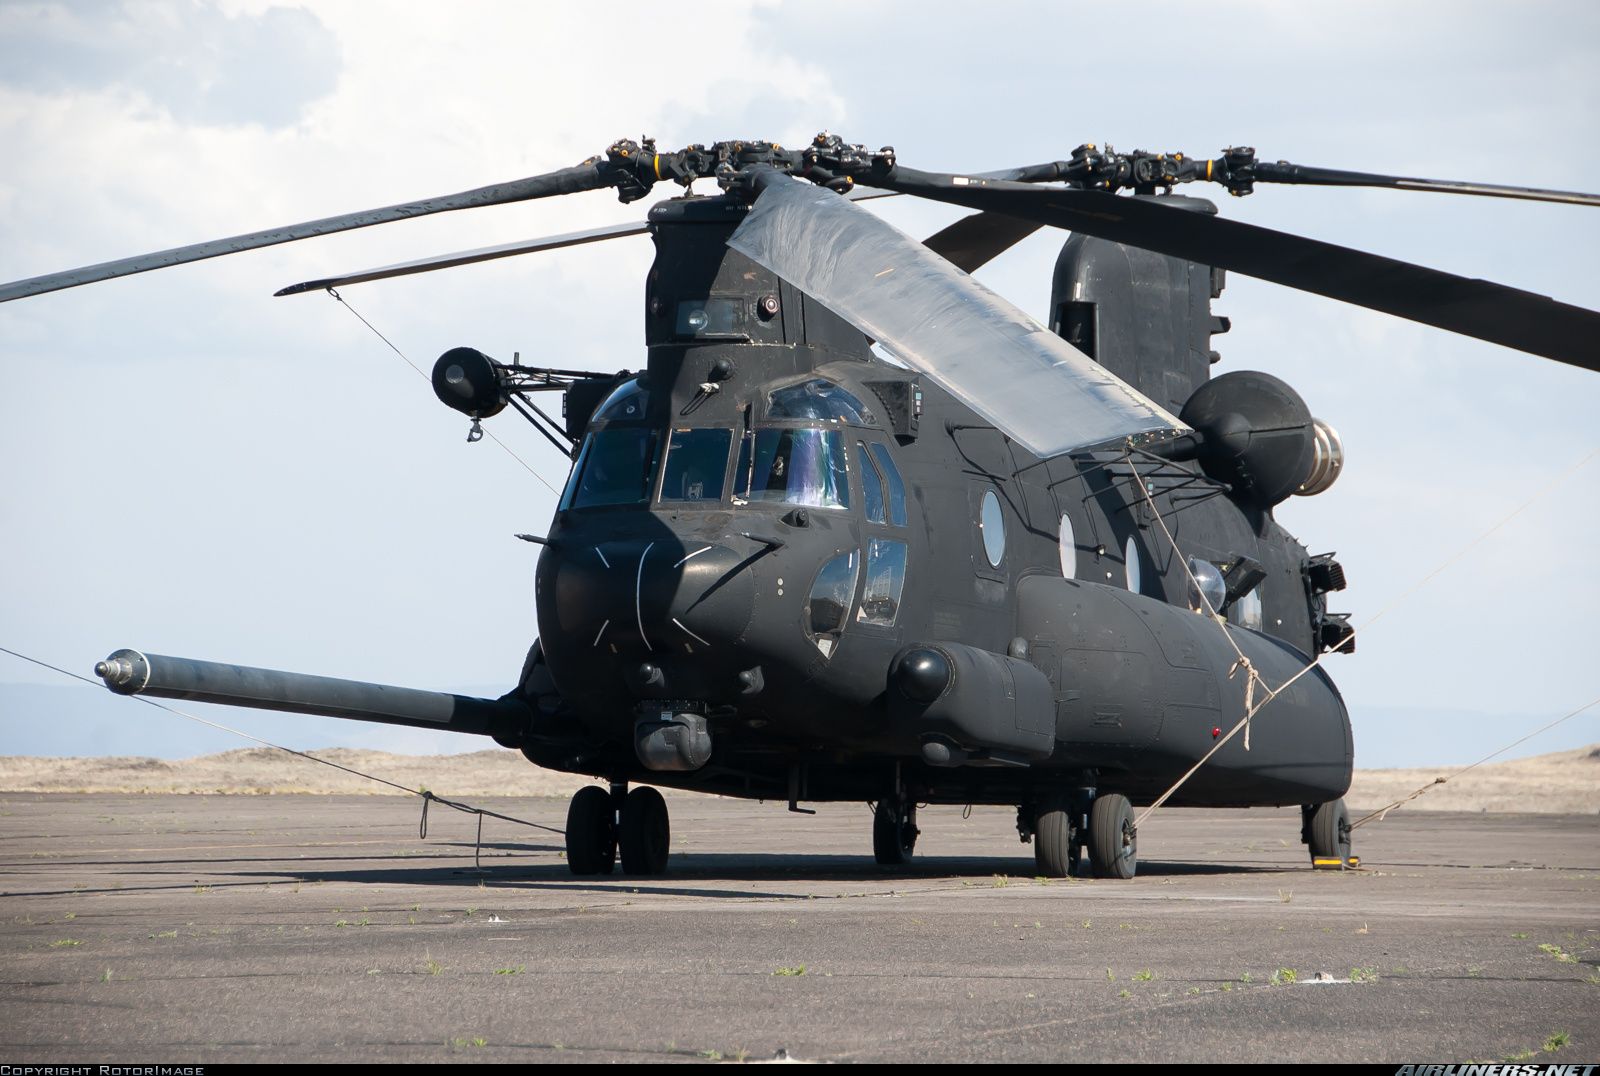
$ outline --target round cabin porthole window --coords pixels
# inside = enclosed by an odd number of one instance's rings
[[[986,492],[982,498],[979,523],[985,553],[991,567],[999,567],[1004,553],[1005,539],[1003,518],[996,494],[992,490]]]
[[[1059,552],[1061,572],[1064,578],[1074,578],[1076,573],[1076,547],[1075,538],[1070,517],[1064,512],[1060,517],[1059,540]]]
[[[1126,581],[1127,589],[1132,593],[1141,593],[1141,565],[1139,553],[1134,537],[1129,536],[1124,549]]]

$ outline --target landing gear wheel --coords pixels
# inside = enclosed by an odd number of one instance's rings
[[[665,871],[670,851],[670,826],[668,808],[661,794],[655,788],[639,787],[628,793],[621,809],[620,840],[621,860],[624,873],[632,875],[659,875]]]
[[[1070,801],[1065,798],[1047,801],[1036,814],[1034,824],[1034,847],[1037,871],[1041,876],[1055,878],[1068,877],[1079,873],[1080,836],[1075,825],[1076,814]]]
[[[876,805],[874,814],[873,835],[874,856],[878,864],[888,866],[902,865],[910,859],[919,833],[916,823],[916,808],[914,804],[902,804],[892,800],[882,800]]]
[[[1312,811],[1306,829],[1307,842],[1312,860],[1338,858],[1341,862],[1348,861],[1352,849],[1351,826],[1348,812],[1342,798],[1317,805]]]
[[[591,785],[578,790],[570,802],[565,832],[567,861],[570,869],[574,875],[612,874],[616,853],[616,837],[615,814],[612,799],[607,790]]]
[[[1133,809],[1126,797],[1120,794],[1109,794],[1095,797],[1090,811],[1088,848],[1096,876],[1102,878],[1131,879],[1135,875],[1137,860]]]

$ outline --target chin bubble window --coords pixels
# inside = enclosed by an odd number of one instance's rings
[[[809,636],[824,656],[830,657],[847,622],[855,590],[859,564],[859,552],[854,550],[834,557],[823,565],[813,584],[807,603],[805,616]]]
[[[1005,547],[1005,534],[1003,514],[996,494],[991,490],[984,493],[981,502],[979,525],[984,552],[990,567],[998,568],[1004,555]]]

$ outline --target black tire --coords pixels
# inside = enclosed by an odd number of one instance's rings
[[[613,873],[616,854],[616,831],[614,810],[609,792],[597,786],[591,785],[580,789],[570,801],[565,834],[567,859],[570,871],[576,875],[600,875]]]
[[[916,823],[916,805],[902,805],[886,800],[878,803],[874,811],[873,840],[874,853],[877,864],[888,866],[904,865],[911,858],[919,832]]]
[[[1096,796],[1091,808],[1088,841],[1090,857],[1096,876],[1101,878],[1130,879],[1134,877],[1137,863],[1136,833],[1132,806],[1124,795],[1118,794]]]
[[[1318,804],[1312,812],[1307,829],[1307,841],[1312,859],[1327,858],[1337,858],[1344,862],[1350,857],[1352,842],[1349,814],[1342,799]]]
[[[621,811],[620,840],[621,862],[624,873],[632,875],[655,875],[665,872],[670,852],[670,824],[668,808],[661,794],[652,787],[638,787],[627,794]]]
[[[1069,800],[1048,801],[1037,813],[1034,822],[1034,847],[1037,873],[1043,877],[1060,878],[1078,874],[1079,836],[1074,825],[1075,815]]]

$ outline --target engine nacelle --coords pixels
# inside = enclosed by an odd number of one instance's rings
[[[1225,373],[1199,386],[1184,406],[1180,418],[1198,434],[1195,455],[1208,477],[1230,486],[1234,496],[1263,508],[1272,507],[1305,487],[1316,463],[1316,434],[1312,417],[1301,396],[1283,380],[1254,370]]]
[[[1345,457],[1341,438],[1333,427],[1321,419],[1313,419],[1313,460],[1310,473],[1295,492],[1296,496],[1312,496],[1324,492],[1334,484],[1342,471]]]

